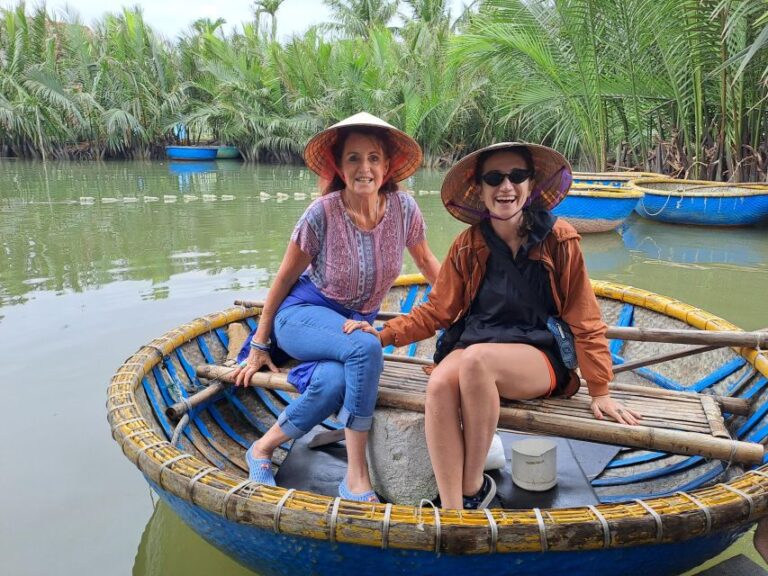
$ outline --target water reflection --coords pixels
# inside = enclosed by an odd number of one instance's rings
[[[635,215],[619,230],[624,243],[628,249],[640,252],[653,259],[684,264],[721,264],[751,267],[765,267],[768,260],[768,247],[765,228],[721,228],[672,225],[653,222]]]
[[[170,508],[159,502],[145,528],[137,551],[132,574],[136,576],[167,576],[175,574],[186,576],[206,576],[213,574],[220,576],[253,576],[253,572],[241,566],[212,546],[206,543],[176,516]]]
[[[616,230],[607,232],[583,235],[581,241],[582,249],[589,274],[593,277],[602,277],[616,270],[628,267],[632,261],[631,255],[622,242],[622,238]]]
[[[175,163],[123,163],[55,164],[46,170],[40,164],[20,162],[0,163],[0,306],[24,303],[32,291],[49,290],[59,293],[97,288],[112,282],[149,279],[157,286],[143,298],[160,299],[167,297],[167,289],[161,287],[175,274],[194,271],[216,274],[227,269],[264,268],[274,274],[296,220],[317,193],[316,179],[310,171],[300,168],[246,166],[236,161]],[[417,198],[429,214],[428,236],[440,258],[455,234],[464,226],[444,213],[438,195]],[[440,174],[425,174],[412,185],[433,187]]]

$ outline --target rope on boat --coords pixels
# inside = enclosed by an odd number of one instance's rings
[[[644,204],[645,194],[640,199],[640,204],[642,204],[642,208],[648,216],[653,217],[657,216],[663,212],[669,202],[671,198],[671,194],[668,194],[667,198],[662,206],[658,211],[659,212],[652,213],[648,211]]]
[[[145,417],[139,416],[141,417],[136,417],[126,420],[116,422],[113,426],[111,431],[113,436],[119,426],[125,426],[132,423],[141,421],[145,421]],[[125,439],[133,437],[129,435]],[[142,429],[143,432],[146,429]]]
[[[336,524],[338,516],[339,508],[341,501],[341,497],[336,497],[333,502],[329,524],[329,539],[331,544],[335,544],[336,540]]]
[[[489,523],[491,539],[489,550],[489,554],[495,553],[497,552],[498,534],[498,526],[489,508],[485,508],[484,511]]]
[[[729,470],[733,463],[737,448],[736,440],[731,439],[731,450],[725,467],[724,468],[723,472],[727,472]]]
[[[382,531],[382,540],[381,549],[388,549],[388,540],[392,508],[393,507],[392,503],[387,503],[385,507],[385,511],[383,520]]]
[[[748,512],[748,521],[751,521],[753,517],[754,507],[755,507],[754,500],[751,495],[739,489],[734,487],[727,484],[720,483],[719,486],[738,495],[747,501],[749,507]]]
[[[758,470],[754,469],[756,470],[750,470],[749,472],[756,474],[764,478],[768,478],[768,473]]]
[[[685,492],[680,491],[675,493],[676,494],[688,499],[692,502],[703,511],[706,519],[706,526],[704,535],[709,534],[712,526],[712,522],[711,513],[708,506],[704,505],[701,501],[689,494]]]
[[[194,485],[201,479],[207,475],[215,471],[219,470],[216,466],[211,466],[204,469],[199,472],[189,480],[188,485],[188,497],[191,503],[193,500],[193,493]]]
[[[593,505],[589,505],[588,507],[590,511],[594,514],[601,524],[603,529],[604,543],[604,548],[609,548],[611,543],[610,528],[608,523],[606,519],[602,513]]]
[[[146,428],[141,428],[143,429],[136,430],[127,435],[123,437],[123,446],[125,442],[135,437],[139,436],[143,434],[147,435],[148,434],[154,434],[153,430]],[[134,419],[128,422],[136,421]],[[139,420],[143,420],[143,418],[139,418]]]
[[[153,351],[157,353],[160,361],[164,361],[165,357],[165,354],[163,350],[162,350],[158,347],[152,344],[148,344],[143,347]]]
[[[418,509],[418,520],[416,528],[421,531],[425,530],[422,515],[424,506],[427,505],[431,507],[434,511],[435,535],[435,543],[434,550],[437,555],[439,555],[441,551],[442,530],[439,509],[431,500],[421,498]]]
[[[539,532],[541,547],[543,552],[548,551],[548,545],[546,533],[546,527],[542,513],[540,508],[533,508],[533,511],[536,516]]]
[[[292,488],[286,491],[286,492],[277,504],[274,515],[274,532],[279,534],[279,526],[281,513],[283,507],[296,490]]]
[[[129,403],[125,403],[114,406],[108,410],[107,415],[108,417],[114,412],[121,409],[135,406],[135,402],[127,402]]]
[[[161,488],[165,489],[162,481],[162,477],[163,471],[167,468],[172,464],[186,458],[194,458],[191,454],[187,453],[183,453],[169,459],[162,463],[159,469],[158,476],[158,483]]]
[[[171,442],[172,446],[176,446],[179,442],[181,434],[187,425],[189,421],[189,413],[187,411],[181,419],[177,424],[174,430]]]
[[[137,464],[142,454],[143,455],[147,451],[153,448],[157,447],[161,445],[171,445],[165,440],[160,440],[158,441],[143,447],[138,450],[137,455]]]
[[[233,520],[229,517],[228,510],[228,506],[230,498],[241,489],[254,482],[250,479],[246,479],[227,491],[224,497],[221,510],[221,514],[228,520]]]
[[[661,542],[663,539],[663,525],[661,517],[652,507],[642,500],[636,499],[633,501],[638,504],[646,510],[653,518],[656,524],[656,542]]]

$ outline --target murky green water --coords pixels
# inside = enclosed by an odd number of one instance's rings
[[[194,317],[229,306],[236,297],[263,297],[278,267],[290,231],[317,188],[312,174],[300,168],[248,167],[236,162],[217,162],[195,173],[195,166],[162,163],[42,164],[0,160],[0,332],[2,473],[0,483],[0,565],[2,574],[90,574],[239,575],[249,573],[199,539],[162,505],[154,511],[146,483],[110,437],[104,410],[108,380],[123,360],[145,342]],[[665,226],[634,219],[623,232],[584,237],[583,244],[591,277],[631,284],[677,298],[711,311],[749,330],[768,326],[764,289],[768,282],[768,236],[765,229],[719,230]],[[445,214],[437,194],[442,174],[421,172],[410,184],[429,224],[428,238],[439,258],[463,225]],[[403,271],[416,271],[409,259]]]

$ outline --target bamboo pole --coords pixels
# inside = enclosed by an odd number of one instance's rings
[[[723,347],[736,347],[765,348],[768,343],[768,332],[764,331],[747,332],[739,331],[716,331],[689,329],[654,329],[646,328],[609,326],[605,337],[611,339],[630,340],[634,341],[685,344],[716,345]],[[234,305],[249,307],[263,307],[264,301],[235,300]],[[376,318],[380,320],[389,320],[404,314],[396,312],[380,312]]]
[[[207,365],[203,365],[196,368],[199,376],[216,380],[203,390],[187,398],[185,402],[176,403],[166,408],[166,415],[173,420],[180,418],[187,411],[188,407],[194,407],[207,401],[222,392],[231,379],[225,379],[210,372],[211,367],[229,373],[234,369]],[[625,392],[637,396],[659,399],[669,398],[679,401],[687,399],[700,405],[700,395],[694,392],[674,391],[653,387],[612,382],[609,387],[611,392],[618,392],[617,399],[621,400],[621,393]],[[736,415],[749,415],[751,408],[749,402],[745,399],[711,395],[723,411]],[[385,355],[387,369],[397,362],[421,365],[432,365],[431,361],[425,359]],[[286,384],[285,391],[296,391],[291,385]],[[398,381],[402,382],[410,379],[407,373]],[[424,388],[414,383],[413,389]],[[387,378],[386,369],[382,378]],[[586,385],[582,380],[582,386]],[[413,390],[417,393],[421,391]]]
[[[663,354],[627,362],[613,367],[614,375],[631,370],[685,357],[721,348],[719,345],[707,345],[705,346],[693,347],[671,353]]]
[[[505,405],[500,408],[499,428],[522,430],[550,435],[556,430],[559,436],[618,445],[690,455],[698,455],[721,460],[757,464],[762,462],[764,451],[763,445],[718,438],[703,434],[641,426],[630,426],[604,420],[600,421],[574,416],[538,413],[522,408]],[[406,393],[380,388],[377,405],[423,412],[425,400],[424,394]],[[285,373],[257,372],[251,379],[251,385],[270,389],[291,391],[295,390],[287,381]],[[224,381],[233,381],[232,369],[211,365],[206,365],[198,367],[198,376]]]

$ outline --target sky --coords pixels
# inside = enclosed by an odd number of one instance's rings
[[[233,27],[238,27],[241,22],[252,19],[252,0],[75,0],[46,0],[48,11],[60,16],[67,6],[78,14],[83,24],[90,25],[107,12],[119,12],[122,6],[141,6],[145,21],[156,31],[173,40],[181,33],[189,28],[192,22],[199,18],[209,18],[214,20],[220,17],[226,20],[225,30],[229,32]],[[294,34],[300,34],[312,25],[330,20],[330,12],[321,0],[285,0],[277,12],[278,32],[279,39],[283,40]],[[453,18],[457,16],[464,3],[462,0],[451,0]],[[0,0],[0,8],[12,8],[18,6],[18,0]],[[30,0],[27,4],[28,12],[38,4]]]

